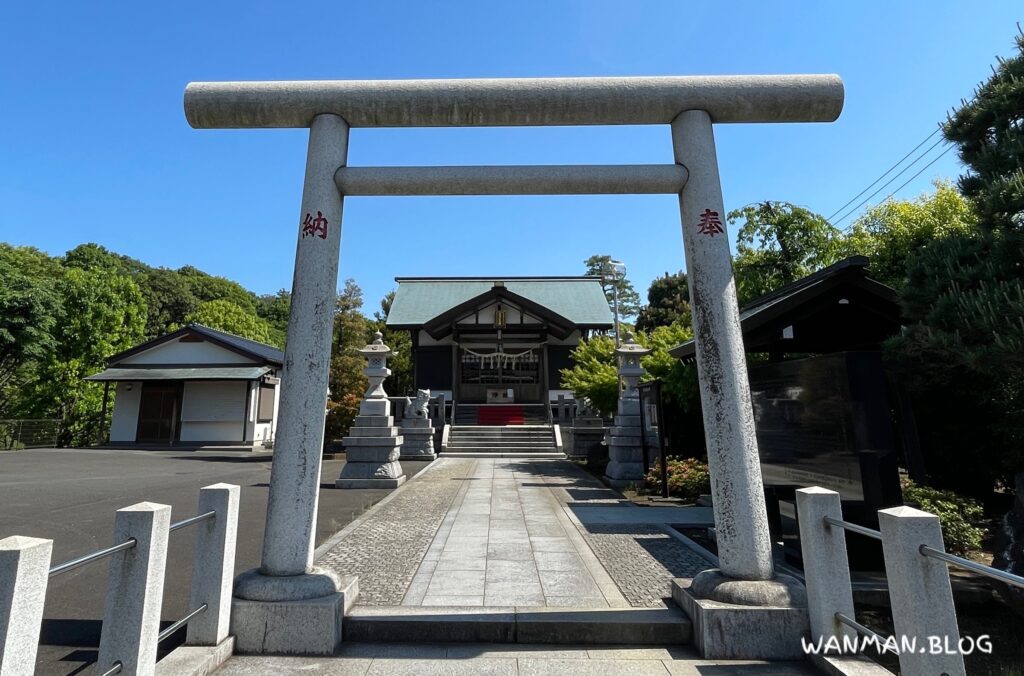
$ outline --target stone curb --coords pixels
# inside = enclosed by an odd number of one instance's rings
[[[234,636],[230,635],[217,646],[191,646],[183,645],[175,649],[156,664],[156,676],[205,676],[213,673],[234,654]]]

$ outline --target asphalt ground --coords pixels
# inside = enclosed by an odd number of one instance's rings
[[[53,565],[111,545],[115,510],[143,501],[172,505],[172,523],[195,515],[199,488],[221,481],[241,486],[235,573],[259,566],[272,455],[238,451],[171,451],[91,449],[34,449],[15,452],[0,452],[0,538],[19,535],[53,539]],[[95,659],[103,612],[109,563],[104,559],[49,579],[36,674],[69,675],[88,670]],[[344,464],[343,460],[323,461],[316,536],[317,546],[387,495],[391,490],[339,490],[333,484]],[[171,533],[162,612],[162,628],[187,614],[195,529],[186,528]],[[161,644],[162,654],[184,640],[183,629]],[[427,462],[402,462],[406,475],[412,476],[427,466]]]

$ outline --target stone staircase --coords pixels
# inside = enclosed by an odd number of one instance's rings
[[[452,424],[459,425],[542,425],[548,423],[548,410],[543,404],[467,404],[459,403],[456,407],[455,418]]]
[[[565,454],[559,451],[556,445],[552,426],[548,424],[491,426],[483,425],[456,425],[451,426],[447,448],[441,453],[445,457],[494,458],[564,458]]]

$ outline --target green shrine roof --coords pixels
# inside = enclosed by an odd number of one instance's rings
[[[477,299],[484,305],[489,294],[508,294],[513,302],[517,296],[540,306],[578,326],[593,328],[610,328],[613,324],[613,317],[598,277],[505,277],[479,278],[395,278],[399,285],[387,319],[387,326],[408,328],[421,326],[453,309]]]

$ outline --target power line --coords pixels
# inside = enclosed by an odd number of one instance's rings
[[[883,202],[899,192],[922,173],[955,147],[952,144],[932,160],[920,170],[898,188],[888,195],[886,197]]]
[[[833,225],[837,225],[848,218],[859,210],[862,206],[868,202],[902,175],[931,152],[936,147],[941,143],[946,142],[945,138],[942,137],[901,170],[892,176],[887,182],[882,185],[866,198],[835,221],[830,221]],[[948,149],[938,156],[940,157],[948,151]],[[930,162],[927,166],[931,166]]]
[[[880,176],[859,193],[852,198],[838,209],[826,219],[830,222],[838,214],[842,212],[852,203],[869,190],[914,153],[937,133],[941,130],[937,128],[902,158],[888,169]]]
[[[898,193],[931,166],[956,146],[951,145],[938,155],[901,185],[883,198],[880,203],[883,203]],[[852,228],[855,222],[843,229],[843,232],[847,232]]]

